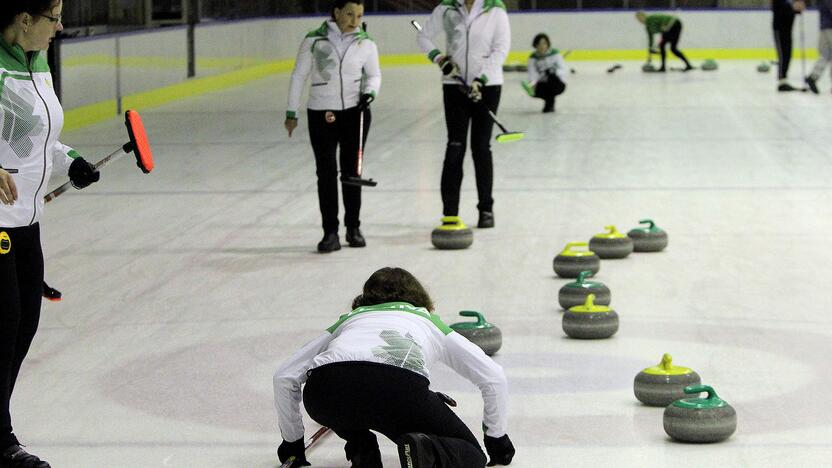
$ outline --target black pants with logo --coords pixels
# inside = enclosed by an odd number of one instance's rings
[[[9,242],[0,242],[0,451],[18,442],[13,433],[10,412],[10,399],[23,361],[28,351],[38,327],[42,297],[42,286],[44,271],[43,253],[41,249],[39,223],[31,226],[12,228],[0,228],[0,238],[5,239],[4,232],[9,236]]]
[[[448,137],[441,182],[441,189],[443,204],[443,215],[448,216],[457,216],[459,212],[460,193],[463,176],[463,164],[466,148],[469,124],[471,128],[471,146],[478,193],[478,211],[493,212],[492,190],[493,186],[493,162],[491,148],[493,121],[489,115],[488,108],[496,114],[500,102],[501,86],[487,86],[482,88],[482,101],[475,104],[459,85],[443,85],[445,115]]]
[[[348,460],[360,459],[362,468],[382,468],[376,436],[371,431],[376,431],[395,441],[404,434],[418,432],[430,435],[441,468],[483,468],[486,463],[486,458],[475,436],[459,417],[430,389],[428,379],[412,371],[389,365],[367,362],[354,361],[328,364],[312,370],[303,391],[304,406],[310,417],[320,424],[329,427],[346,442],[345,451]]]
[[[309,131],[316,162],[318,196],[322,220],[322,226],[325,233],[333,233],[338,231],[339,222],[338,217],[339,208],[338,197],[338,164],[340,159],[340,170],[342,176],[357,176],[357,158],[359,143],[359,109],[355,107],[342,111],[330,111],[308,110]],[[355,228],[360,227],[361,187],[342,184],[342,192],[345,210],[344,223],[347,228]],[[371,113],[369,109],[364,112],[364,124],[363,141],[366,142],[371,122]],[[340,145],[340,158],[337,153]]]

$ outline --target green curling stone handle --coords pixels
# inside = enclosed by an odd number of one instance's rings
[[[647,227],[651,230],[655,229],[656,226],[653,220],[649,219],[644,219],[639,221],[639,224],[649,224],[649,227]]]
[[[477,322],[474,324],[478,327],[484,327],[488,325],[488,323],[482,313],[475,311],[469,311],[460,311],[458,315],[465,317],[472,317],[477,318]]]
[[[689,386],[684,389],[685,394],[697,394],[707,392],[708,395],[706,399],[711,400],[715,399],[719,399],[718,395],[712,387],[708,385],[696,385],[692,386]]]
[[[727,406],[727,404],[724,400],[720,399],[714,389],[708,385],[696,385],[686,387],[683,391],[687,394],[696,394],[704,392],[708,394],[707,398],[695,398],[678,400],[672,403],[672,405],[680,408],[693,409],[713,409]]]
[[[579,285],[583,285],[589,277],[593,276],[593,272],[590,270],[584,270],[579,273],[577,278],[575,282],[575,284]]]

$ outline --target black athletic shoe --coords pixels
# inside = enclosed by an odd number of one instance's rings
[[[318,252],[323,253],[327,253],[339,250],[341,249],[341,247],[337,232],[335,233],[325,234],[322,240],[318,243],[317,248]]]
[[[58,302],[62,300],[62,293],[56,289],[51,287],[44,281],[42,284],[43,286],[43,297],[49,301]]]
[[[0,465],[4,468],[51,468],[50,464],[40,459],[36,456],[28,453],[21,447],[18,445],[12,445],[1,454],[0,455]]]
[[[359,228],[348,228],[346,234],[346,239],[350,247],[366,247],[366,242]]]
[[[494,216],[493,212],[479,211],[479,218],[477,226],[479,228],[493,228],[495,225]]]
[[[681,71],[686,72],[690,71],[695,70],[695,66],[694,68],[693,66],[689,64]]]
[[[792,86],[788,83],[786,82],[782,82],[784,83],[779,84],[777,88],[778,92],[787,92],[798,91],[798,88],[796,88]]]
[[[434,468],[436,465],[436,460],[435,451],[431,439],[426,435],[422,433],[408,433],[398,439],[397,442],[399,457],[402,468]]]
[[[809,76],[805,78],[805,82],[809,89],[815,94],[819,94],[819,90],[816,83],[817,80],[810,75],[811,76]]]
[[[543,113],[554,113],[555,111],[555,109],[554,104],[550,105],[546,104],[542,110]]]

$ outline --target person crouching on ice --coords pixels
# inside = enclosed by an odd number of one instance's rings
[[[279,426],[283,440],[278,449],[279,460],[284,463],[294,455],[293,467],[309,465],[304,454],[304,427],[299,406],[302,399],[308,415],[318,423],[331,429],[346,442],[345,453],[352,467],[369,468],[383,467],[374,430],[396,442],[402,467],[417,468],[432,467],[481,468],[486,465],[486,458],[473,433],[430,387],[429,370],[438,359],[478,386],[484,399],[485,448],[491,460],[489,465],[508,465],[516,452],[507,434],[507,381],[502,369],[478,347],[451,329],[434,313],[432,300],[416,278],[402,268],[384,268],[373,273],[364,285],[362,293],[354,299],[352,311],[344,315],[321,335],[301,348],[277,370],[274,376],[274,393]]]
[[[543,99],[545,103],[542,112],[546,113],[555,112],[555,97],[563,93],[566,88],[566,83],[569,71],[565,61],[558,49],[552,48],[549,36],[541,32],[533,40],[534,51],[528,59],[528,73],[529,80],[522,82],[523,89],[532,97]]]

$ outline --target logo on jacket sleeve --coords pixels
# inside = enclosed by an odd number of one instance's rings
[[[34,145],[30,135],[43,124],[40,116],[34,115],[34,106],[5,85],[0,98],[0,106],[3,110],[3,118],[2,139],[9,143],[13,151],[19,158],[23,159],[30,156]],[[4,84],[8,85],[8,78]]]
[[[0,231],[0,255],[4,255],[9,253],[11,249],[11,241],[9,235],[4,231]]]

